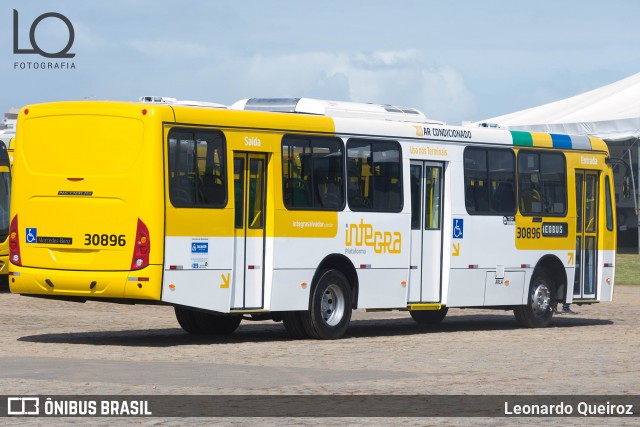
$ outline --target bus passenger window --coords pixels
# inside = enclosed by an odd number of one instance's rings
[[[223,135],[219,132],[211,131],[184,129],[172,129],[168,135],[169,145],[169,195],[171,203],[177,207],[224,207],[227,201],[225,157],[225,143]]]
[[[564,156],[560,153],[535,152],[521,151],[518,156],[518,173],[519,205],[521,213],[533,215],[564,216],[566,212],[566,170]]]
[[[283,195],[283,202],[288,209],[327,210],[341,210],[344,205],[344,152],[342,140],[335,138],[330,138],[295,136],[284,136],[282,144]]]
[[[350,140],[347,145],[348,199],[351,210],[359,211],[400,212],[403,206],[402,173],[400,147],[396,141],[378,141]]]
[[[515,183],[515,156],[511,150],[472,148],[467,148],[464,153],[465,205],[468,213],[483,215],[511,215],[515,213],[516,206]]]

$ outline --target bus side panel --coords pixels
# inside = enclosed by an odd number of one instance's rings
[[[452,268],[450,271],[449,285],[447,299],[447,307],[480,306],[484,304],[486,271],[474,269],[464,269]]]
[[[167,236],[166,243],[162,297],[164,302],[222,312],[229,312],[230,305],[233,261],[232,256],[233,239],[222,237],[189,237]]]
[[[312,280],[316,271],[315,269],[277,269],[273,271],[273,279],[270,305],[269,310],[274,311],[305,310],[309,309],[309,303],[310,291]]]
[[[523,299],[524,294],[526,297],[525,288],[525,279],[526,273],[523,271],[504,271],[501,275],[496,271],[489,271],[486,274],[485,295],[484,305],[490,306],[497,305],[505,305],[520,304]]]
[[[338,238],[341,243],[339,250],[343,252],[355,267],[358,275],[358,308],[403,308],[407,306],[408,291],[410,250],[411,246],[410,221],[409,207],[405,205],[405,213],[355,212],[344,212],[340,220]]]
[[[397,308],[406,307],[407,303],[407,297],[408,269],[384,269],[380,270],[368,269],[358,269],[359,291],[358,308]]]
[[[613,297],[613,293],[615,272],[615,267],[613,267],[613,260],[615,257],[615,253],[612,251],[603,251],[598,254],[601,259],[605,260],[606,265],[612,265],[610,266],[602,267],[602,276],[599,282],[601,287],[599,295],[600,295],[599,301],[603,302],[608,302],[612,301]]]

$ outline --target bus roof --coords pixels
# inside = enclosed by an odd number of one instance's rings
[[[302,98],[251,98],[238,101],[231,105],[231,109],[259,111],[298,113],[321,115],[333,117],[356,118],[410,122],[445,124],[442,122],[429,119],[420,111],[414,108],[402,107],[383,104],[362,103]]]
[[[179,110],[188,115],[186,108],[200,111],[193,120],[204,120],[210,114],[233,115],[238,123],[240,111],[246,111],[257,120],[256,114],[283,114],[283,129],[292,129],[291,114],[307,117],[307,124],[314,123],[313,117],[332,120],[335,126],[332,130],[339,134],[362,135],[410,139],[428,142],[442,141],[456,143],[478,143],[520,147],[550,148],[564,150],[583,150],[609,152],[606,143],[601,139],[584,135],[573,135],[518,131],[489,127],[472,127],[447,125],[442,122],[430,120],[419,110],[385,105],[320,100],[305,98],[252,98],[240,100],[228,107],[220,104],[191,101],[179,101],[174,98],[158,97],[141,97],[139,102],[156,107],[170,107],[176,114]],[[71,101],[46,104],[47,113],[56,108],[67,109],[99,108],[118,109],[137,104],[129,102],[93,101]],[[277,127],[271,115],[266,121]],[[180,121],[184,122],[186,117],[182,114],[178,114],[183,117]]]

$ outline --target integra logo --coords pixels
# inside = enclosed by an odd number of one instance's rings
[[[384,253],[397,254],[401,253],[402,242],[402,236],[400,232],[380,231],[375,231],[371,224],[366,224],[362,218],[359,224],[347,224],[345,239],[345,243],[348,248],[352,246],[359,247],[364,246],[373,248],[374,252],[380,254]],[[364,254],[367,250],[347,249],[346,253],[351,254]]]

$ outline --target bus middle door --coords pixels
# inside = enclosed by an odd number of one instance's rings
[[[235,253],[234,262],[233,285],[231,300],[231,309],[260,309],[264,307],[264,264],[265,222],[267,167],[267,154],[257,153],[235,152],[234,158],[235,236]]]
[[[442,199],[444,176],[444,168],[442,163],[418,161],[411,161],[410,167],[412,216],[411,221],[411,253],[408,303],[433,303],[441,301],[442,249]]]

